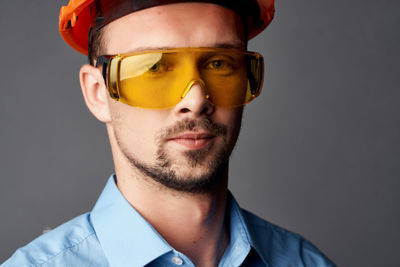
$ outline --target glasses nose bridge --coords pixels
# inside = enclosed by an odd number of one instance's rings
[[[181,99],[185,98],[188,93],[191,89],[193,85],[198,84],[201,88],[204,94],[206,99],[209,99],[210,97],[209,93],[203,80],[201,76],[201,73],[199,69],[198,63],[195,57],[187,57],[185,61],[184,66],[185,72],[184,70],[185,75],[184,79],[186,84],[185,88],[181,96]]]
[[[204,81],[201,79],[193,79],[189,81],[189,82],[185,88],[185,89],[182,95],[181,94],[181,99],[185,98],[186,96],[189,92],[194,84],[198,83],[201,88],[202,91],[206,99],[209,99],[210,97],[210,96],[206,88]]]

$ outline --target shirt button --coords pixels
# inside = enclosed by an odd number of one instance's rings
[[[178,256],[174,256],[173,258],[172,256],[172,262],[177,265],[182,265],[183,264],[183,260],[179,257]]]

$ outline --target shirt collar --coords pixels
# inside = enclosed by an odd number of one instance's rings
[[[104,189],[90,214],[90,218],[97,236],[107,258],[111,266],[143,266],[157,258],[174,250],[153,227],[132,207],[119,190],[115,182],[115,175],[111,175]],[[262,254],[262,245],[258,240],[256,232],[252,228],[232,194],[229,192],[227,206],[229,210],[230,222],[230,243],[221,261],[226,261],[227,266],[239,266],[245,259],[249,253],[252,247],[261,258],[266,266],[266,255]]]
[[[157,232],[127,201],[117,187],[114,178],[113,174],[109,179],[90,216],[94,229],[105,254],[111,266],[144,266],[156,258],[172,250],[173,249]]]
[[[268,255],[264,255],[263,243],[258,242],[259,239],[255,229],[254,230],[244,213],[231,193],[229,192],[228,202],[230,215],[230,244],[224,256],[229,257],[232,264],[232,266],[240,266],[245,259],[248,255],[251,249],[258,255],[266,266],[268,266],[266,259]]]

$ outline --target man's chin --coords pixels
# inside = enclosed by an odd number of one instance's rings
[[[192,166],[186,162],[171,162],[171,160],[163,162],[157,162],[159,163],[152,166],[142,163],[136,159],[130,157],[130,162],[141,172],[150,179],[166,188],[181,192],[192,193],[203,193],[212,191],[220,185],[226,178],[228,162],[224,160],[211,161],[203,162],[194,166]]]
[[[220,185],[226,178],[225,174],[226,172],[222,166],[218,166],[218,168],[211,170],[203,170],[195,169],[191,171],[186,170],[182,171],[178,171],[173,173],[163,173],[163,175],[153,176],[151,178],[164,186],[169,189],[182,192],[191,193],[204,193],[212,191]]]
[[[175,174],[176,179],[180,180],[181,181],[188,181],[197,182],[202,180],[206,180],[213,175],[214,172],[204,167],[199,167],[197,166],[193,168],[185,167],[185,169],[184,170],[180,169],[177,168],[173,169]]]

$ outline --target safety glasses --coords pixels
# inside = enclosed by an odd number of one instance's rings
[[[214,48],[178,48],[174,49],[146,51],[112,56],[99,56],[97,65],[103,65],[103,72],[111,98],[134,107],[156,109],[171,108],[182,100],[196,83],[201,86],[205,97],[215,105],[221,107],[237,107],[250,102],[261,93],[263,78],[263,58],[260,54],[253,52],[248,52],[236,49]]]

